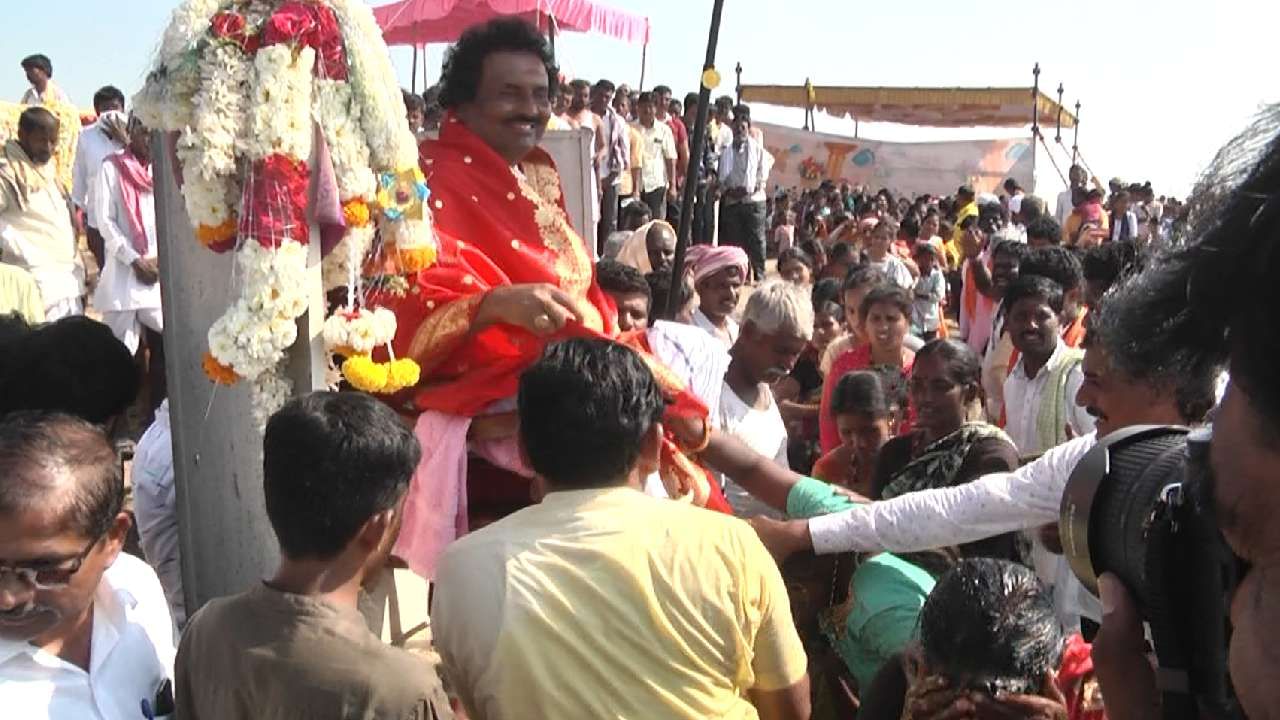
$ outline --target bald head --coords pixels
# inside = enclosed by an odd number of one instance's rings
[[[672,226],[663,220],[652,224],[646,234],[646,247],[651,266],[653,271],[669,270],[673,262],[676,246],[676,234]]]
[[[117,457],[102,431],[88,422],[65,414],[38,412],[18,412],[0,417],[0,517],[14,518],[29,512],[57,512],[67,530],[91,539],[102,536],[111,526],[123,506],[123,480]]]

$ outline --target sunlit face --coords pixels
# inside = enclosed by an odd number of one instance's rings
[[[56,122],[52,128],[38,126],[26,131],[19,128],[18,135],[18,143],[35,165],[44,165],[50,161],[56,146],[58,134],[58,126]]]
[[[777,382],[790,373],[800,355],[808,345],[808,340],[795,331],[780,330],[772,333],[764,333],[751,322],[747,321],[743,323],[738,340],[734,347],[734,357],[744,362],[752,379],[759,383],[771,384]]]
[[[1006,326],[1013,344],[1022,354],[1038,358],[1044,358],[1052,354],[1059,340],[1060,330],[1060,322],[1057,314],[1042,298],[1027,297],[1020,299],[1009,308]]]
[[[617,306],[619,329],[624,332],[635,330],[642,330],[648,327],[650,308],[650,297],[644,293],[634,292],[624,293],[610,292]]]
[[[499,51],[488,54],[483,61],[480,82],[473,100],[459,107],[457,113],[463,123],[511,164],[519,163],[538,143],[545,132],[551,111],[547,69],[536,54],[524,52]]]
[[[1180,424],[1186,421],[1179,414],[1176,396],[1172,389],[1154,387],[1148,383],[1138,382],[1113,368],[1105,351],[1095,345],[1086,350],[1082,364],[1083,381],[1075,399],[1077,405],[1085,408],[1096,420],[1097,436],[1102,437],[1124,427],[1145,424]]]
[[[815,316],[813,335],[811,343],[816,350],[820,353],[824,351],[840,332],[840,317],[822,312],[817,312]]]
[[[949,370],[947,361],[935,352],[915,359],[908,387],[917,427],[924,429],[934,438],[942,437],[958,429],[964,423],[967,405],[976,395],[976,387],[957,384]]]
[[[939,235],[940,229],[940,223],[937,215],[928,215],[921,223],[921,230],[920,237],[926,240],[932,237]]]
[[[670,270],[673,265],[676,247],[676,238],[674,233],[664,225],[655,223],[646,234],[646,250],[650,264],[654,271]]]
[[[864,324],[864,337],[878,354],[888,354],[900,351],[908,329],[908,319],[897,305],[886,303],[875,303],[869,307]]]
[[[870,463],[874,461],[883,446],[892,436],[891,418],[886,417],[878,418],[862,413],[844,413],[835,416],[837,429],[842,443],[854,451],[860,461]]]
[[[888,253],[894,239],[894,231],[885,223],[878,224],[871,232],[869,249],[872,253],[878,255]]]
[[[809,285],[812,281],[812,272],[808,266],[799,260],[793,257],[788,257],[784,262],[779,264],[778,269],[780,275],[789,282],[799,285]]]
[[[729,267],[716,272],[702,279],[696,286],[702,312],[710,318],[719,321],[733,313],[738,306],[740,293],[744,280],[741,270],[737,267]]]
[[[1007,252],[997,252],[992,260],[991,278],[993,288],[997,295],[1002,296],[1012,282],[1019,277],[1020,262],[1017,256]]]
[[[656,115],[654,104],[649,98],[636,103],[637,116],[641,123],[647,127],[653,125]]]
[[[843,305],[845,316],[846,326],[853,335],[860,340],[864,339],[863,326],[860,309],[864,298],[872,288],[869,284],[855,289],[845,290],[843,294]]]

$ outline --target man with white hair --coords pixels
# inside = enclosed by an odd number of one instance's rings
[[[814,320],[811,299],[800,287],[777,279],[761,286],[749,298],[742,318],[740,333],[730,351],[731,356],[720,397],[717,429],[736,438],[764,457],[772,458],[784,468],[788,467],[787,452],[788,437],[785,424],[770,389],[771,384],[788,375],[811,338]],[[752,497],[730,478],[721,476],[726,498],[737,515],[745,517],[760,515],[779,517],[769,506]]]

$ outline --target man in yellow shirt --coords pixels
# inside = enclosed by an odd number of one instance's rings
[[[979,213],[975,192],[970,185],[963,185],[958,188],[955,201],[957,209],[953,225],[954,229],[952,235],[944,244],[944,249],[949,268],[958,268],[961,256],[961,242],[965,232],[961,226],[964,220],[970,217],[977,217]]]
[[[607,340],[575,339],[554,344],[520,379],[518,403],[521,448],[547,495],[541,502],[456,541],[440,560],[432,615],[437,644],[454,685],[470,716],[495,720],[522,718],[718,718],[771,720],[810,717],[806,658],[792,621],[788,597],[776,565],[747,523],[732,517],[641,492],[646,480],[658,467],[665,402],[645,362],[633,351]]]

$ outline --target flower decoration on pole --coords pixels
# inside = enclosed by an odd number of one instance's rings
[[[307,264],[313,226],[327,221],[319,197],[334,198],[332,226],[342,237],[320,262],[324,290],[347,286],[348,302],[336,317],[346,342],[360,341],[343,365],[353,364],[347,382],[369,392],[390,392],[418,381],[418,366],[408,359],[374,362],[370,353],[394,337],[395,317],[388,312],[363,309],[361,271],[366,263],[410,274],[431,265],[436,254],[425,182],[417,166],[418,146],[406,123],[400,89],[371,9],[361,0],[188,0],[175,10],[143,89],[134,99],[135,109],[147,125],[173,134],[185,207],[198,243],[215,252],[235,252],[236,295],[208,332],[209,349],[201,365],[212,382],[249,382],[257,418],[262,422],[293,392],[284,373],[285,352],[297,339],[297,319],[308,309]],[[364,343],[366,326],[376,328],[377,343]],[[392,262],[376,262],[376,252]]]

